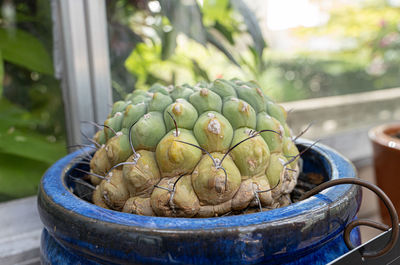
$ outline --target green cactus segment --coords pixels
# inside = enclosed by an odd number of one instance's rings
[[[262,88],[261,87],[256,81],[252,80],[250,81],[245,82],[241,81],[237,81],[237,83],[243,84],[248,86],[257,90],[258,89],[262,91]],[[264,97],[266,102],[270,101],[274,101],[264,93]]]
[[[151,97],[147,95],[137,95],[139,96],[132,97],[130,101],[132,102],[132,104],[146,103],[150,101],[151,99]]]
[[[185,175],[181,177],[163,178],[154,190],[152,194],[150,202],[152,207],[157,216],[182,217],[192,217],[198,213],[200,206],[199,201],[196,195],[193,190],[191,182],[191,175]],[[174,189],[174,184],[176,185]]]
[[[155,214],[151,206],[150,202],[150,198],[134,197],[130,197],[126,202],[122,210],[122,212],[149,216],[155,216]]]
[[[250,203],[254,198],[254,190],[253,183],[252,179],[248,179],[246,180],[242,180],[241,184],[238,191],[237,192],[233,198],[231,204],[232,210],[242,210],[248,207]]]
[[[119,112],[118,112],[112,117],[107,119],[104,123],[105,127],[104,130],[106,138],[109,139],[115,135],[114,132],[115,131],[116,132],[120,131],[122,127],[122,122],[124,117],[123,113]],[[112,128],[114,131],[113,131],[109,128]],[[106,127],[110,127],[108,128]]]
[[[239,188],[241,181],[241,177],[240,172],[231,158],[228,156],[224,159],[221,166],[225,169],[227,176],[222,168],[215,167],[213,160],[207,155],[203,155],[203,156],[199,163],[196,167],[192,174],[192,181],[193,187],[201,203],[205,204],[216,205],[227,201],[233,198],[233,197]],[[218,164],[224,155],[225,154],[220,153],[211,153]],[[225,178],[228,181],[225,183]]]
[[[90,167],[92,172],[98,175],[104,176],[111,168],[112,166],[109,160],[108,159],[106,149],[104,145],[103,144],[94,155],[90,162]],[[98,177],[94,177],[93,179],[94,179],[96,183],[91,182],[96,185],[100,182]]]
[[[112,209],[118,210],[122,210],[123,207],[126,201],[129,197],[128,191],[123,181],[122,176],[122,170],[113,169],[109,174],[109,180],[103,180],[100,184],[100,193],[106,205]]]
[[[130,128],[130,126],[136,122],[146,113],[147,113],[147,108],[146,104],[142,102],[135,105],[131,104],[129,104],[126,108],[124,113],[124,117],[122,123],[122,127],[125,128]]]
[[[204,81],[201,81],[197,83],[192,87],[190,88],[195,92],[197,92],[203,89],[209,89],[209,85],[208,83]]]
[[[266,175],[260,175],[262,176],[257,176],[252,179],[253,185],[254,186],[256,186],[255,189],[258,193],[258,195],[260,202],[262,206],[268,206],[272,204],[273,202],[272,194],[269,190],[272,188]],[[260,191],[264,191],[265,192],[260,192]]]
[[[286,116],[287,114],[283,107],[277,104],[270,101],[269,101],[266,106],[267,106],[267,110],[268,114],[278,120],[281,124],[285,124],[286,122]]]
[[[129,93],[129,95],[128,93],[124,99],[126,101],[132,103],[132,99],[134,98],[133,93]]]
[[[96,205],[103,208],[108,209],[110,209],[104,201],[102,195],[101,196],[100,186],[99,184],[95,184],[97,185],[95,190],[93,191],[92,198],[92,202]]]
[[[139,96],[145,96],[147,95],[147,91],[145,90],[138,89],[134,90],[132,93],[128,94],[125,98],[125,101],[131,100],[133,98]]]
[[[186,86],[177,86],[171,91],[170,95],[174,101],[180,98],[188,100],[190,96],[193,92],[193,89],[190,88]]]
[[[221,112],[222,106],[222,101],[219,95],[212,91],[206,88],[201,88],[200,90],[195,92],[189,97],[189,101],[197,110],[200,115],[206,111],[212,111]]]
[[[243,142],[234,148],[230,153],[236,165],[239,169],[243,180],[260,174],[264,174],[266,168],[268,167],[270,154],[268,146],[261,136],[258,135]],[[235,129],[232,145],[233,146],[246,139],[251,135],[251,128],[240,128],[236,130]]]
[[[165,136],[166,130],[163,117],[160,112],[149,112],[139,119],[139,121],[133,126],[132,131],[132,141],[133,145],[136,150],[144,149],[146,150],[155,151],[157,145],[160,140]]]
[[[154,185],[158,183],[160,179],[160,174],[155,157],[155,153],[145,150],[141,150],[137,152],[138,158],[133,155],[126,161],[130,163],[124,164],[122,169],[123,173],[123,178],[128,191],[129,191],[130,197],[138,196],[145,197],[150,197],[154,187]]]
[[[117,112],[124,112],[125,108],[131,103],[128,101],[118,101],[114,103],[112,109],[111,113],[109,117],[113,117]]]
[[[175,192],[172,202],[173,205],[171,207],[173,211],[173,215],[175,216],[188,217],[192,217],[196,215],[200,208],[199,200],[195,193],[193,188],[191,179],[191,175],[185,175],[178,181],[176,185]]]
[[[266,130],[271,130],[273,131],[262,132],[261,135],[264,140],[267,144],[271,153],[278,153],[282,152],[282,141],[284,134],[284,130],[280,123],[274,118],[269,115],[265,112],[260,112],[257,116],[257,125],[256,127],[257,131]]]
[[[179,86],[183,87],[188,88],[192,90],[193,90],[193,87],[186,83],[183,84]],[[173,91],[173,86],[171,86],[172,88]]]
[[[230,200],[223,203],[215,205],[201,205],[198,214],[194,217],[199,217],[203,218],[210,217],[216,217],[221,216],[230,212],[232,208],[231,202],[233,201],[231,200]]]
[[[183,128],[185,129],[192,130],[196,121],[198,117],[197,110],[189,102],[184,99],[177,99],[174,103],[170,104],[164,111],[164,119],[167,130],[168,131],[172,130],[175,127],[173,119],[171,118],[169,114],[173,116],[179,128]]]
[[[157,92],[161,93],[165,95],[169,95],[169,93],[168,88],[158,83],[157,83],[155,84],[154,84],[150,87],[148,91],[152,93],[156,93]]]
[[[182,141],[198,146],[198,143],[192,132],[188,130],[179,128],[177,136],[175,130],[170,131],[159,143],[156,150],[156,159],[163,177],[170,177],[175,176],[186,173],[191,173],[199,161],[202,154],[201,150],[197,148],[178,141]]]
[[[150,204],[154,212],[157,216],[164,216],[171,217],[172,215],[172,211],[170,207],[171,203],[170,204],[170,199],[173,188],[173,185],[177,178],[162,178],[161,180],[154,189],[151,195],[150,200]]]
[[[210,88],[210,90],[211,90],[216,93],[223,99],[228,99],[232,97],[237,97],[235,86],[232,82],[226,80],[220,79],[218,79],[214,81]]]
[[[285,164],[287,163],[287,159],[281,154],[275,153],[270,155],[270,164],[265,173],[271,187],[271,188],[277,186],[280,181],[281,176],[283,173]]]
[[[273,102],[254,81],[244,82],[238,79],[227,80],[217,79],[212,83],[200,82],[193,86],[185,84],[177,87],[154,84],[148,91],[136,90],[114,104],[104,127],[95,134],[94,139],[99,145],[90,162],[90,171],[86,175],[96,187],[91,198],[95,204],[105,208],[139,215],[181,217],[210,217],[219,216],[232,212],[232,214],[257,212],[261,208],[267,210],[291,204],[289,194],[294,188],[299,173],[298,156],[299,152],[292,140],[290,128],[286,122],[287,114],[283,107]],[[131,139],[128,138],[131,127]]]
[[[299,152],[295,144],[292,140],[292,139],[288,137],[284,137],[283,140],[283,154],[286,156],[288,161],[292,160],[292,158],[296,157],[299,153]],[[293,169],[295,169],[297,165],[298,157],[290,163],[290,167]]]
[[[242,100],[232,97],[224,103],[222,112],[224,116],[228,119],[234,129],[242,127],[248,127],[254,129],[256,128],[256,114],[253,108],[249,104]]]
[[[119,163],[126,161],[128,158],[133,152],[130,145],[129,141],[129,137],[128,134],[126,134],[119,132],[116,136],[112,137],[107,143],[105,148],[107,155],[107,157],[111,164],[113,166]]]
[[[148,92],[144,90],[135,90],[131,93],[127,94],[124,100],[127,101],[131,101],[131,103],[136,104],[142,102],[147,102],[148,100]]]
[[[287,123],[284,123],[283,126],[284,130],[284,134],[286,137],[290,137],[292,136],[292,132]]]
[[[120,112],[116,112],[118,113],[115,113],[112,119],[113,119],[112,123],[114,127],[112,127],[116,132],[120,131],[122,128],[122,124],[124,117],[124,113]]]
[[[171,98],[167,95],[165,95],[159,92],[157,92],[152,95],[152,99],[149,101],[148,106],[148,112],[155,111],[163,112],[165,108],[173,102]]]
[[[268,100],[265,96],[261,89],[258,87],[252,87],[244,83],[237,86],[237,89],[238,97],[243,100],[249,103],[254,109],[257,113],[261,112],[266,111],[266,104]]]
[[[202,114],[198,119],[194,127],[194,134],[201,147],[205,149],[209,152],[224,152],[228,150],[233,136],[233,130],[231,125],[229,121],[221,114],[216,112],[210,111]]]
[[[104,130],[100,130],[96,132],[93,138],[94,141],[100,145],[101,145],[105,144],[107,140],[105,134]]]

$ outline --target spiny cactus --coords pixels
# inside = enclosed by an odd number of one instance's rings
[[[90,162],[90,179],[95,188],[92,201],[98,206],[135,214],[182,217],[208,217],[259,210],[273,209],[290,203],[289,194],[295,186],[299,172],[298,160],[299,154],[286,121],[286,111],[263,93],[258,84],[254,82],[244,82],[236,79],[230,80],[218,79],[211,84],[201,83],[192,87],[188,85],[166,87],[158,84],[152,86],[148,92],[138,90],[128,95],[125,100],[114,103],[111,113],[93,139],[97,148]]]

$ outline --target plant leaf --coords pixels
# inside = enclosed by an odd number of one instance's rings
[[[179,0],[159,0],[161,7],[162,13],[167,17],[174,28],[177,32],[181,32],[198,42],[205,45],[206,41],[206,32],[202,20],[202,15],[200,9],[197,4],[196,0],[187,0],[183,1]]]
[[[230,0],[217,0],[219,1],[211,0],[204,0],[203,2],[202,11],[205,17],[206,15],[208,19],[215,21],[222,21],[226,20],[226,11],[228,7],[229,1]]]
[[[53,72],[53,66],[51,58],[41,42],[37,38],[30,34],[22,30],[17,29],[12,31],[8,30],[4,28],[0,28],[0,48],[2,52],[3,59],[10,62],[24,67],[30,70],[42,73],[51,75]]]
[[[236,65],[239,67],[241,66],[239,64],[232,55],[223,44],[221,44],[208,30],[207,32],[207,41],[213,45],[227,56],[227,58],[231,61]]]
[[[177,31],[174,29],[170,30],[172,31],[162,33],[162,44],[161,59],[164,60],[168,59],[174,52],[177,45],[176,40],[177,35]]]
[[[247,28],[247,30],[251,36],[252,37],[255,49],[260,57],[262,56],[263,50],[266,47],[266,43],[264,39],[260,28],[257,20],[256,19],[255,15],[247,6],[242,0],[231,0],[232,5],[234,8],[236,10],[242,15]]]
[[[25,132],[16,128],[10,131],[2,131],[0,135],[0,152],[6,154],[15,155],[26,158],[50,164],[54,162],[59,158],[66,154],[66,149],[64,143],[56,142],[51,142],[47,140],[45,136],[31,131]]]
[[[39,121],[34,119],[30,113],[9,102],[3,98],[4,99],[0,99],[0,152],[6,154],[15,155],[51,164],[52,163],[62,156],[66,154],[66,151],[64,142],[51,142],[46,139],[46,136],[35,132],[36,125]]]
[[[39,120],[35,120],[30,113],[14,104],[10,102],[3,97],[0,100],[0,133],[8,130],[11,126],[28,127],[28,128],[39,122]]]
[[[2,98],[3,92],[3,87],[4,73],[4,69],[2,56],[1,49],[0,52],[0,99]]]
[[[233,37],[232,31],[229,30],[223,25],[217,21],[214,25],[213,28],[214,28],[223,35],[228,42],[232,45],[236,44],[235,43]]]
[[[198,62],[193,59],[191,60],[193,65],[193,70],[195,74],[195,75],[200,77],[204,80],[208,82],[210,82],[210,80],[207,73],[198,63]]]
[[[38,160],[27,159],[19,156],[2,153],[0,151],[0,160],[2,164],[0,168],[0,201],[8,200],[26,196],[33,195],[37,193],[37,188],[41,177],[50,164],[36,161]]]

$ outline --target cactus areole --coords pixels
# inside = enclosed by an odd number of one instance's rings
[[[114,210],[143,215],[175,217],[210,217],[244,213],[256,208],[260,211],[282,207],[291,203],[289,195],[295,186],[299,172],[299,154],[286,121],[286,110],[271,100],[255,82],[244,82],[236,79],[232,80],[219,79],[209,84],[203,83],[193,86],[185,85],[174,87],[165,87],[155,83],[148,92],[136,91],[126,96],[125,100],[114,103],[110,114],[101,129],[95,135],[93,140],[97,148],[90,162],[90,172],[86,172],[95,188],[92,200],[96,205]]]

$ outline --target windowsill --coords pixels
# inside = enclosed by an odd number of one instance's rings
[[[367,133],[372,126],[392,120],[400,120],[400,88],[390,89],[365,93],[314,99],[284,103],[285,109],[293,109],[289,115],[288,122],[296,135],[312,121],[316,122],[303,137],[313,139],[321,139],[321,142],[337,150],[352,161],[359,170],[361,179],[365,175],[367,180],[374,181],[371,169],[371,161],[372,152]],[[43,226],[39,217],[36,205],[36,197],[34,196],[0,204],[0,228],[0,264],[6,265],[17,264],[40,264],[39,255],[40,236]],[[368,211],[361,208],[359,215],[365,217],[372,215],[376,216],[378,204],[376,198],[368,196],[367,192],[364,201],[368,201]],[[375,205],[372,212],[371,205]],[[362,172],[367,172],[367,176]]]
[[[312,99],[283,103],[284,107],[288,110],[292,110],[288,116],[288,122],[295,134],[301,132],[310,122],[314,122],[310,129],[305,133],[303,137],[316,140],[321,138],[321,142],[335,149],[351,160],[358,167],[365,165],[371,164],[372,148],[368,136],[369,129],[377,125],[395,120],[400,120],[400,88],[392,88],[383,90],[323,98]]]
[[[23,264],[26,265],[40,264],[39,254],[40,255],[39,249],[41,233],[43,226],[40,220],[36,204],[37,198],[35,196],[25,198],[3,203],[0,204],[0,227],[3,227],[0,230],[0,264],[5,265]]]

